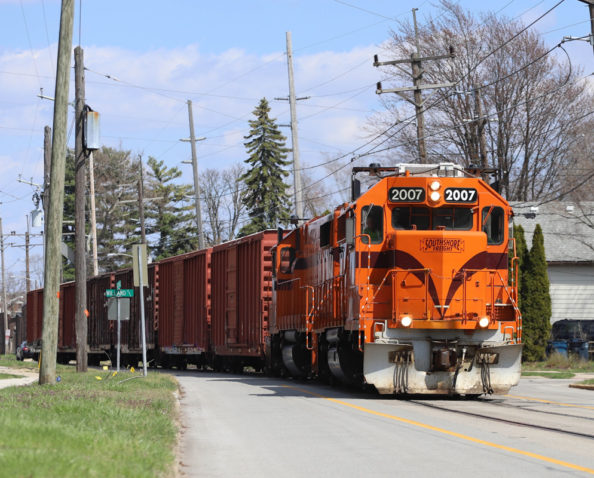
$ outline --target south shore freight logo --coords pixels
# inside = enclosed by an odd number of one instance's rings
[[[445,252],[460,253],[464,251],[465,245],[465,241],[461,239],[449,238],[425,238],[420,240],[420,250],[423,252]]]

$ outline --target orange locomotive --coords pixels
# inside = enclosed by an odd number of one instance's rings
[[[300,377],[317,375],[330,380],[373,385],[380,393],[443,393],[472,395],[507,392],[520,378],[521,350],[521,318],[517,305],[517,260],[508,228],[512,215],[511,207],[498,193],[479,177],[454,164],[443,163],[438,165],[403,164],[390,169],[372,165],[368,168],[355,168],[353,175],[365,171],[379,180],[366,193],[358,194],[359,181],[353,179],[353,200],[336,208],[333,213],[312,220],[286,234],[273,251],[274,271],[274,303],[267,340],[266,366],[270,371]],[[513,256],[508,263],[508,249]]]

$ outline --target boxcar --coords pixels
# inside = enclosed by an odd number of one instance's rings
[[[206,363],[209,348],[210,304],[210,265],[211,249],[205,249],[166,259],[159,263],[159,303],[158,346],[160,353],[159,359],[163,367],[174,366],[185,368],[189,362],[200,367]]]
[[[262,368],[264,355],[264,340],[268,333],[268,319],[272,296],[272,270],[271,249],[277,242],[277,231],[264,231],[216,246],[212,249],[211,262],[212,307],[211,326],[211,341],[213,366],[217,370],[226,370],[241,371],[244,366],[252,366],[258,370]]]

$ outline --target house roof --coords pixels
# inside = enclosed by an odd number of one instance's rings
[[[556,201],[544,204],[521,202],[510,202],[514,212],[514,223],[523,227],[527,244],[531,247],[533,233],[537,224],[541,225],[544,236],[546,261],[550,263],[594,263],[594,201],[586,201],[578,203],[563,201]]]

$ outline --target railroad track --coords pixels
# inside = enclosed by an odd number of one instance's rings
[[[509,424],[517,426],[549,431],[566,435],[590,439],[594,439],[594,433],[586,433],[545,425],[516,420],[515,419],[499,417],[476,411],[463,410],[421,400],[409,400],[408,402],[431,409],[440,410],[452,413],[503,423]],[[586,419],[589,420],[594,420],[594,418],[553,412],[523,408],[521,408],[522,411],[528,410],[532,412],[547,415],[558,415],[573,418],[580,420]],[[498,407],[502,406],[512,408],[518,409],[520,408],[507,404],[503,404],[490,402],[480,398],[476,403],[481,403]]]

